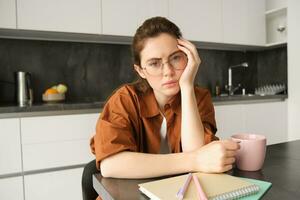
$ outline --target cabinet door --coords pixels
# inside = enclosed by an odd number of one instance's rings
[[[21,151],[20,130],[19,119],[13,118],[15,119],[0,119],[0,175],[5,174],[20,172],[21,172]]]
[[[157,16],[160,16],[168,18],[168,9],[169,3],[168,5],[169,0],[139,0],[139,7],[138,12],[139,10],[138,26],[140,26],[146,19]]]
[[[0,179],[0,199],[3,200],[22,200],[24,199],[23,192],[23,178],[21,177],[15,177],[11,178],[6,178]]]
[[[249,0],[223,0],[223,21],[224,37],[224,41],[225,43],[238,44],[245,44],[247,41],[247,1]]]
[[[216,119],[217,127],[218,130],[216,135],[222,139],[229,139],[233,134],[240,133],[245,131],[245,114],[244,105],[217,105],[219,106],[215,106],[215,115]]]
[[[95,132],[96,122],[98,118],[99,114],[81,114],[77,115],[48,116],[42,117],[30,117],[21,119],[22,128],[21,129],[22,133],[23,159],[23,165],[24,171],[65,166],[82,164],[86,163],[94,158],[90,150],[89,145],[90,138]]]
[[[223,19],[224,41],[226,43],[236,44],[253,45],[265,45],[265,12],[265,1],[259,0],[223,0]]]
[[[102,17],[103,34],[112,35],[133,36],[137,28],[141,25],[144,20],[154,16],[168,16],[168,0],[129,0],[123,1],[125,0],[102,0],[102,7],[103,19]]]
[[[266,29],[265,8],[265,1],[263,0],[248,0],[247,3],[247,43],[253,45],[265,45],[266,43]]]
[[[17,4],[18,28],[21,29],[37,30],[48,31],[69,32],[80,33],[88,33],[97,34],[101,33],[101,0],[78,0],[74,1],[70,0],[42,0],[44,1],[36,0],[17,0]]]
[[[267,144],[271,144],[285,142],[287,141],[287,105],[286,101],[282,102],[264,103],[253,104],[249,104],[245,105],[246,121],[245,126],[246,124],[246,131],[251,133],[255,133],[265,135],[267,138]]]
[[[211,1],[203,0],[191,0],[187,1],[179,0],[169,0],[169,16],[172,21],[179,26],[183,34],[183,36],[190,40],[199,41],[218,42],[222,42],[222,0],[209,0]]]
[[[63,199],[82,200],[81,179],[83,168],[76,168],[78,169],[73,169],[53,172],[30,175],[24,176],[25,194],[25,199],[32,200],[42,200],[40,199],[46,200]]]
[[[16,7],[15,0],[0,0],[0,28],[6,28],[15,29],[16,27]]]

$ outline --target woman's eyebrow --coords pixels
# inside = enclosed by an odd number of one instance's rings
[[[170,57],[177,53],[181,52],[181,50],[178,50],[174,52],[169,55],[168,57]]]
[[[162,60],[162,58],[158,58],[154,57],[153,58],[149,58],[146,62],[153,61]],[[171,53],[168,57],[168,58],[179,52],[181,52],[181,50],[176,50],[175,52]]]
[[[149,58],[146,62],[154,61],[161,60],[163,59],[161,58],[157,58],[153,57],[155,58]]]

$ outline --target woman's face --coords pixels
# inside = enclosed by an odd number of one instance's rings
[[[144,47],[140,54],[141,62],[141,66],[135,66],[136,71],[138,72],[141,77],[146,79],[151,87],[152,87],[157,100],[161,100],[164,101],[168,100],[178,93],[180,89],[179,84],[179,80],[184,70],[186,63],[184,64],[183,68],[178,69],[174,69],[172,65],[171,66],[169,62],[173,63],[178,61],[175,61],[181,58],[179,56],[183,54],[178,48],[177,45],[178,44],[177,39],[170,35],[165,33],[162,33],[156,37],[147,39],[145,42]],[[154,74],[151,67],[155,66],[160,62],[164,63],[160,74]]]

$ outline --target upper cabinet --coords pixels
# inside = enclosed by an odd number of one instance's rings
[[[133,36],[138,26],[146,19],[155,16],[168,16],[168,0],[160,0],[162,1],[154,0],[125,0],[127,1],[121,0],[102,0],[102,22],[103,34],[110,35]]]
[[[266,36],[265,31],[265,14],[264,16],[265,8],[265,1],[259,0],[223,0],[223,17],[224,39],[224,43],[238,44],[251,45],[265,45]]]
[[[179,0],[169,0],[169,16],[172,21],[179,26],[182,32],[184,37],[190,40],[198,41],[215,42],[222,42],[223,38],[222,21],[222,0],[191,0],[187,1]]]
[[[74,1],[70,0],[42,0],[44,1],[36,0],[17,0],[17,7],[18,27],[19,29],[34,30],[50,31],[65,32],[88,33],[93,34],[101,34],[101,0],[78,0]]]
[[[16,27],[16,7],[15,0],[0,0],[0,28],[4,28],[15,29]]]
[[[266,18],[268,31],[267,33],[268,43],[284,39],[279,38],[286,35],[285,28],[285,23],[281,20],[273,19],[273,12],[269,14],[265,12],[265,8],[272,9],[270,2],[266,7],[266,0],[192,0],[187,1],[181,0],[79,0],[75,1],[69,0],[0,0],[0,28],[14,28],[28,30],[63,32],[79,33],[114,36],[127,36],[132,37],[135,33],[136,29],[141,25],[143,21],[151,17],[158,16],[163,16],[168,18],[180,27],[184,37],[189,40],[207,43],[221,43],[238,45],[255,46],[265,46],[266,42]],[[112,39],[114,43],[121,42],[119,37],[101,37]],[[267,0],[268,1],[285,1],[283,0]],[[95,37],[93,35],[91,40],[95,41]],[[282,14],[279,10],[276,14]]]
[[[267,45],[270,46],[285,43],[287,42],[287,4],[286,0],[267,0],[266,3],[266,10],[265,14],[266,18],[266,29]]]

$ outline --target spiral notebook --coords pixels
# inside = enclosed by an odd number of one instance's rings
[[[272,184],[268,182],[251,179],[247,179],[236,177],[230,175],[224,174],[215,174],[195,173],[197,176],[202,187],[202,188],[209,200],[219,200],[236,199],[252,195],[254,198],[249,199],[260,199],[266,191],[270,188]],[[183,175],[150,182],[139,184],[139,190],[151,199],[155,199],[168,200],[177,199],[176,196],[177,193],[184,183],[188,175]],[[195,185],[192,180],[183,198],[187,200],[197,199],[197,193]]]

